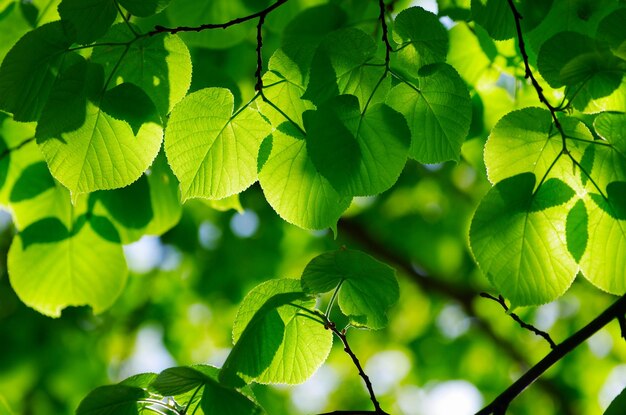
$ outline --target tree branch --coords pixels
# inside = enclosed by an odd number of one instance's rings
[[[534,326],[523,321],[517,314],[513,313],[509,313],[510,317],[515,321],[523,328],[530,331],[535,334],[545,339],[553,350],[556,346],[555,343],[547,332],[540,330]],[[505,300],[500,294],[497,298],[487,293],[483,292],[479,295],[484,298],[490,299],[500,304],[504,310],[508,313],[509,309],[506,304]]]
[[[488,405],[475,415],[486,415],[493,414],[497,415],[504,414],[510,404],[523,390],[529,386],[537,379],[548,369],[562,358],[581,344],[611,321],[626,313],[626,295],[624,295],[588,324],[554,348],[551,352],[523,375],[514,383],[496,398]]]
[[[492,327],[479,317],[474,305],[474,299],[478,297],[479,293],[471,288],[447,283],[445,279],[436,275],[428,276],[416,270],[411,263],[377,239],[368,234],[360,224],[352,219],[342,218],[339,223],[340,234],[346,235],[353,240],[357,242],[380,259],[394,265],[398,271],[406,275],[424,291],[440,294],[457,302],[468,315],[474,318],[474,322],[477,328],[511,359],[527,369],[531,364],[526,356],[518,350],[515,344],[504,338],[494,331]],[[544,392],[558,402],[562,415],[572,415],[577,413],[572,407],[570,402],[560,388],[549,380],[539,379],[537,382]]]
[[[389,415],[387,412],[383,411],[375,395],[370,379],[364,371],[357,356],[354,353],[350,347],[344,330],[338,330],[335,323],[331,321],[326,317],[327,323],[326,321],[325,327],[330,330],[343,342],[344,350],[351,358],[365,384],[375,409],[375,411],[362,411],[332,412],[336,414],[341,413],[352,413],[350,414],[366,413],[382,415]]]
[[[260,15],[259,20],[257,26],[257,45],[256,49],[257,59],[257,64],[255,74],[256,82],[255,87],[255,91],[261,91],[263,87],[262,74],[261,75],[263,65],[262,52],[263,40],[262,33],[262,29],[265,19],[267,13]]]
[[[523,59],[525,68],[525,78],[530,80],[537,93],[539,101],[545,105],[550,112],[555,125],[562,138],[563,149],[562,150],[563,153],[568,153],[566,145],[566,136],[561,124],[556,115],[558,109],[551,104],[550,104],[543,92],[543,89],[535,77],[530,67],[528,54],[527,53],[521,27],[521,21],[523,17],[517,9],[513,1],[514,0],[507,0],[515,21],[519,49]]]
[[[155,29],[147,33],[146,36],[153,36],[162,33],[166,33],[175,34],[181,32],[199,32],[204,30],[217,29],[223,29],[255,19],[264,17],[288,1],[289,0],[277,0],[275,3],[260,11],[252,14],[234,19],[224,23],[219,23],[217,24],[211,23],[193,27],[185,26],[181,26],[173,28],[164,27],[159,25],[155,26]]]
[[[385,65],[386,69],[389,69],[390,53],[392,49],[388,36],[388,27],[386,21],[386,8],[384,0],[379,0],[379,11],[380,9],[379,19],[381,23],[382,29],[382,40],[385,45]]]

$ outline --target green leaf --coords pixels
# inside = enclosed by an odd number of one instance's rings
[[[301,70],[297,63],[282,49],[277,49],[270,59],[268,64],[269,70],[263,77],[264,86],[263,91],[266,99],[269,103],[264,101],[259,103],[259,108],[262,114],[269,119],[270,123],[276,128],[288,119],[295,123],[301,128],[303,128],[302,114],[308,110],[316,108],[310,101],[301,98],[305,91],[305,86],[307,82],[307,74]]]
[[[54,177],[71,191],[73,196],[98,190],[123,187],[137,180],[150,165],[159,151],[163,135],[160,119],[154,106],[146,94],[136,85],[125,83],[103,93],[90,91],[100,91],[102,79],[97,66],[83,61],[74,66],[59,78],[37,128],[38,143]]]
[[[472,31],[466,24],[458,24],[451,28],[449,32],[450,42],[450,49],[448,55],[448,63],[453,66],[463,79],[470,85],[476,85],[485,72],[490,68],[491,60],[484,51],[476,35],[477,30]]]
[[[604,413],[603,415],[622,415],[624,407],[626,407],[626,388],[619,393],[619,394],[611,403]]]
[[[556,159],[560,157],[563,147],[563,142],[562,138],[554,126],[551,115],[548,110],[537,108],[527,108],[511,112],[502,118],[493,128],[485,146],[484,156],[489,179],[492,183],[496,183],[506,178],[525,172],[533,172],[537,178],[542,178],[551,171],[552,175],[566,181],[570,186],[575,188],[580,187],[570,178],[573,177],[571,164],[565,156],[558,163],[554,164]],[[561,124],[567,136],[573,138],[568,141],[568,149],[581,159],[584,149],[581,143],[594,140],[589,131],[580,121],[568,117],[561,119]]]
[[[398,44],[399,51],[397,55],[402,65],[402,69],[415,77],[421,67],[431,64],[445,61],[448,50],[448,33],[435,14],[427,11],[420,7],[411,7],[400,12],[395,19],[393,38]]]
[[[464,82],[452,67],[446,64],[434,64],[421,69],[414,83],[402,82],[394,87],[387,98],[387,103],[390,107],[404,115],[411,131],[412,140],[409,156],[423,163],[436,163],[448,160],[459,160],[461,147],[468,133],[471,121],[472,110],[470,97]]]
[[[259,383],[281,383],[294,384],[303,382],[311,376],[327,358],[332,344],[332,333],[324,328],[323,323],[290,303],[304,308],[313,309],[315,301],[302,292],[299,280],[289,279],[279,279],[265,282],[252,289],[244,299],[238,311],[233,327],[233,340],[235,344],[220,373],[220,379],[223,383],[236,385],[253,380]]]
[[[139,414],[137,401],[150,397],[144,389],[136,387],[117,384],[119,385],[108,385],[99,387],[90,392],[81,402],[76,411],[76,415],[134,415]]]
[[[626,191],[622,184],[626,182],[626,145],[621,129],[621,119],[619,115],[603,114],[597,117],[596,129],[606,140],[595,140],[584,124],[574,118],[562,117],[560,122],[566,135],[567,156],[563,151],[563,139],[553,125],[550,113],[546,110],[535,108],[528,108],[510,113],[503,117],[493,129],[485,148],[485,160],[490,180],[496,182],[526,172],[531,172],[536,177],[547,179],[558,178],[576,191],[583,204],[577,201],[569,212],[563,208],[555,220],[555,229],[561,229],[558,236],[566,235],[569,252],[579,262],[582,273],[592,283],[602,289],[614,293],[619,293],[625,290],[623,271],[626,264],[618,252],[626,243],[626,218],[624,214],[626,202],[621,195]],[[561,220],[566,220],[565,227],[560,227]],[[606,252],[607,256],[594,254],[598,252]],[[539,261],[537,266],[550,264]],[[493,278],[508,278],[503,274]],[[578,229],[580,233],[573,234]]]
[[[588,225],[588,215],[583,200],[578,200],[568,214],[566,221],[566,237],[568,250],[576,261],[579,263],[586,249],[589,236]]]
[[[129,12],[133,15],[141,17],[145,17],[153,15],[158,13],[167,8],[171,0],[118,0],[121,5]]]
[[[209,376],[191,367],[185,366],[169,368],[161,372],[151,384],[150,389],[164,396],[173,396],[183,394],[206,384],[210,380]]]
[[[303,272],[301,281],[303,289],[307,292],[314,294],[319,294],[333,290],[340,286],[338,303],[343,313],[350,318],[350,324],[359,327],[366,327],[372,329],[380,329],[387,325],[387,310],[399,299],[399,289],[394,269],[366,254],[359,251],[341,249],[319,255],[309,262]]]
[[[96,192],[92,193],[89,200],[92,214],[104,216],[110,219],[120,235],[120,239],[123,244],[135,242],[145,235],[160,235],[176,225],[182,215],[182,208],[179,197],[178,182],[169,167],[163,153],[160,153],[150,169],[136,181],[130,185],[123,188]]]
[[[165,148],[166,154],[174,172],[180,181],[182,200],[197,197],[220,199],[241,192],[257,180],[257,156],[261,142],[270,132],[270,127],[255,109],[248,106],[233,114],[234,98],[229,90],[221,88],[208,88],[190,94],[176,106],[170,117],[166,131]]]
[[[575,85],[582,82],[590,82],[593,78],[597,84],[597,88],[611,92],[619,86],[626,67],[626,62],[613,55],[607,43],[601,42],[576,32],[563,32],[557,34],[545,42],[540,49],[537,60],[537,64],[541,74],[544,78],[554,89],[566,85]]]
[[[358,87],[367,89],[360,94],[364,97],[368,97],[373,94],[376,83],[363,84],[359,82],[362,78],[372,76],[365,73],[370,70],[363,65],[373,58],[377,48],[375,43],[371,36],[360,30],[353,28],[349,28],[336,31],[326,36],[317,49],[311,63],[310,72],[310,77],[307,89],[302,98],[309,100],[318,105],[335,96],[353,91]],[[375,69],[375,73],[380,73],[379,80],[383,73]]]
[[[151,98],[163,118],[170,113],[174,106],[185,97],[191,83],[192,66],[190,54],[184,42],[176,35],[165,34],[137,39],[125,24],[117,24],[101,39],[101,43],[124,43],[133,42],[127,48],[123,45],[102,46],[95,48],[92,57],[93,62],[102,64],[105,69],[105,80],[114,75],[115,85],[127,82],[137,85]]]
[[[247,396],[231,388],[225,387],[214,380],[210,379],[205,386],[202,396],[200,405],[205,415],[256,415],[264,413],[262,408]]]
[[[182,213],[179,190],[179,183],[168,163],[164,152],[160,152],[150,168],[146,173],[150,189],[150,196],[153,214],[153,217],[145,231],[148,235],[161,235],[175,226],[180,220]]]
[[[17,1],[9,1],[8,4],[4,10],[0,11],[0,23],[3,29],[0,32],[0,62],[2,61],[9,50],[22,36],[32,29],[32,25],[22,11],[20,5]]]
[[[92,42],[103,36],[116,19],[118,12],[115,4],[115,0],[63,0],[59,5],[58,9],[62,22],[68,31],[75,34],[76,42],[82,44],[87,44]]]
[[[473,217],[470,230],[470,247],[480,268],[497,290],[510,300],[513,306],[534,305],[545,303],[556,299],[564,293],[573,281],[579,267],[569,253],[562,229],[566,228],[566,219],[562,212],[562,205],[573,197],[574,191],[562,181],[555,178],[546,180],[535,192],[536,177],[531,173],[522,173],[497,183],[482,200]]]
[[[512,12],[507,1],[497,0],[471,0],[471,10],[474,21],[484,27],[492,38],[496,40],[504,40],[512,38],[516,34],[515,21]]]
[[[110,307],[119,295],[126,282],[127,270],[121,245],[117,242],[111,242],[101,236],[102,230],[96,230],[95,222],[88,222],[81,225],[76,224],[71,232],[57,219],[44,219],[30,225],[15,237],[9,251],[8,260],[8,267],[11,284],[21,301],[45,315],[56,317],[61,316],[61,310],[68,306],[90,305],[96,314],[100,313]]]
[[[350,205],[351,197],[343,197],[336,191],[328,180],[318,172],[307,151],[307,145],[302,133],[286,122],[278,126],[272,134],[271,151],[259,174],[259,181],[268,202],[277,213],[286,221],[306,229],[322,229],[328,227],[334,227],[342,213]]]
[[[626,114],[601,113],[595,118],[593,126],[598,135],[614,146],[618,151],[626,156]]]
[[[614,54],[622,59],[626,59],[626,34],[621,26],[626,19],[626,8],[621,8],[614,11],[608,15],[598,24],[597,37],[600,40],[608,42],[613,53]]]
[[[72,39],[68,36],[60,22],[53,22],[40,27],[24,35],[11,49],[7,54],[0,67],[0,108],[13,114],[16,121],[34,121],[38,119],[48,98],[55,79],[67,55],[64,53],[72,43]]]
[[[378,194],[390,188],[397,180],[406,162],[410,141],[410,132],[403,116],[384,104],[375,104],[362,114],[356,97],[352,95],[341,95],[320,106],[318,110],[305,113],[304,118],[307,135],[307,150],[317,169],[327,179],[340,194],[361,196]]]
[[[128,186],[118,189],[94,192],[90,196],[90,203],[96,205],[91,211],[95,214],[105,216],[109,218],[119,233],[121,242],[127,244],[137,241],[143,236],[147,227],[152,220],[154,216],[150,197],[152,192],[146,176],[142,175],[138,180]]]
[[[129,386],[134,387],[145,389],[156,379],[157,375],[156,373],[146,372],[148,373],[142,373],[131,376],[123,380],[120,384],[121,385]]]

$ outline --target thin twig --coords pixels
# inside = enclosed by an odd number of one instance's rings
[[[504,414],[510,403],[548,369],[614,319],[626,314],[626,295],[624,295],[588,324],[558,345],[547,355],[540,361],[530,369],[508,388],[498,396],[488,405],[475,414],[477,415]]]
[[[388,34],[388,27],[386,21],[386,8],[384,0],[379,0],[379,11],[380,9],[379,19],[381,23],[382,31],[382,39],[385,45],[385,67],[389,70],[390,55],[391,50],[392,52],[392,47],[389,41]]]
[[[555,125],[562,138],[562,153],[568,153],[566,145],[566,136],[561,124],[556,115],[559,110],[550,103],[543,92],[543,89],[535,77],[530,67],[528,54],[527,53],[521,27],[521,21],[523,17],[514,4],[513,0],[507,0],[515,21],[518,44],[524,63],[525,69],[525,78],[530,80],[538,96],[540,102],[544,104],[550,112]]]
[[[369,233],[366,226],[353,219],[342,218],[339,222],[339,234],[347,236],[381,259],[394,265],[397,270],[404,274],[419,287],[426,292],[442,295],[455,301],[461,306],[464,312],[471,316],[476,328],[482,332],[498,348],[508,355],[510,359],[527,368],[531,366],[527,356],[514,343],[498,334],[477,312],[473,301],[479,296],[478,292],[463,284],[456,284],[446,280],[443,276],[420,272],[390,244],[385,243],[380,237]],[[549,379],[537,379],[538,386],[548,395],[559,404],[561,415],[573,415],[577,413],[561,387]]]
[[[345,330],[338,330],[334,322],[328,320],[325,327],[330,330],[343,342],[344,350],[351,358],[365,384],[375,409],[375,412],[365,412],[368,413],[372,413],[380,415],[389,415],[387,412],[383,411],[375,395],[370,379],[364,371],[357,356],[355,354],[350,347],[346,335]],[[346,413],[360,413],[352,411]]]
[[[257,48],[256,46],[257,64],[255,74],[256,82],[255,87],[255,91],[261,91],[263,87],[262,75],[261,74],[263,65],[262,52],[263,41],[262,34],[262,29],[265,19],[266,13],[259,16],[259,20],[257,26]]]
[[[224,23],[211,23],[193,27],[187,26],[181,26],[173,28],[164,27],[159,25],[155,26],[155,29],[147,33],[146,36],[153,36],[162,33],[166,33],[175,34],[181,32],[198,32],[211,29],[223,29],[252,20],[257,18],[261,18],[261,16],[267,16],[268,14],[289,0],[277,0],[275,3],[260,11],[252,14],[234,19]]]
[[[523,328],[530,331],[536,335],[541,337],[545,339],[553,350],[556,346],[556,344],[547,332],[540,330],[534,326],[523,321],[517,314],[513,313],[508,313],[509,309],[504,299],[500,294],[497,298],[485,292],[481,292],[480,296],[484,298],[490,299],[500,304],[505,311],[509,314],[512,319],[516,322]]]

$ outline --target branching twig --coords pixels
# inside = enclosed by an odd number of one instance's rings
[[[555,343],[547,332],[540,330],[534,326],[523,321],[517,314],[513,313],[509,313],[510,317],[516,322],[523,328],[530,331],[535,334],[545,339],[553,350],[556,346]],[[507,313],[509,310],[504,298],[500,295],[497,298],[485,292],[481,292],[480,296],[484,298],[490,299],[500,304]]]
[[[548,369],[602,328],[614,319],[626,315],[626,295],[624,295],[588,324],[558,345],[546,356],[539,362],[531,368],[506,390],[497,397],[488,405],[475,415],[504,414],[510,404],[525,388],[529,386],[543,374]]]
[[[353,219],[342,218],[339,223],[340,234],[346,235],[356,241],[378,257],[393,265],[426,292],[439,294],[456,301],[468,315],[470,315],[479,330],[514,361],[519,363],[523,368],[532,366],[526,355],[519,350],[515,344],[500,335],[477,314],[474,304],[474,300],[480,294],[468,286],[454,284],[447,282],[445,278],[437,275],[426,275],[416,270],[409,261],[388,245],[383,243],[380,239],[369,234],[363,226]],[[548,379],[538,379],[538,385],[553,399],[559,403],[562,415],[572,415],[576,413],[568,399],[559,387]]]
[[[381,23],[382,31],[382,39],[385,45],[386,50],[385,51],[385,65],[386,69],[389,69],[390,55],[391,50],[392,52],[392,47],[389,41],[388,34],[388,27],[386,21],[386,8],[384,0],[379,0],[379,8],[380,10],[379,19]]]
[[[523,59],[525,68],[525,78],[530,80],[537,93],[540,102],[544,104],[550,112],[555,125],[561,136],[563,147],[562,152],[567,153],[568,151],[566,145],[566,136],[561,124],[556,115],[559,110],[550,103],[543,92],[543,89],[535,77],[530,67],[528,54],[527,53],[521,27],[521,21],[523,17],[517,9],[513,0],[507,0],[515,21],[519,49]]]
[[[193,27],[187,26],[181,26],[173,28],[164,27],[159,25],[155,26],[155,29],[147,33],[146,36],[153,36],[162,33],[166,33],[175,34],[181,32],[198,32],[211,29],[223,29],[255,19],[267,16],[268,14],[289,0],[277,0],[275,3],[260,11],[246,16],[236,18],[224,23],[211,23]]]
[[[257,48],[256,46],[257,64],[255,74],[256,82],[255,87],[255,91],[261,91],[263,87],[262,74],[261,75],[263,65],[262,52],[263,41],[262,34],[262,28],[265,20],[266,13],[259,16],[259,20],[257,26]]]
[[[382,410],[374,392],[373,387],[369,378],[363,369],[358,358],[354,353],[350,347],[344,330],[338,330],[334,322],[327,320],[325,327],[330,330],[343,342],[344,350],[351,358],[365,384],[370,396],[370,398],[374,406],[375,410],[374,412],[360,412],[348,411],[347,413],[357,414],[360,413],[372,413],[380,415],[390,415]]]

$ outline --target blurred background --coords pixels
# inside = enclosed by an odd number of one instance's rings
[[[268,205],[258,184],[240,196],[216,203],[193,201],[186,203],[179,224],[161,237],[145,237],[124,249],[132,275],[121,297],[110,310],[95,317],[89,308],[67,308],[60,319],[46,318],[22,304],[11,289],[6,272],[6,255],[15,231],[9,212],[0,213],[0,415],[4,401],[17,415],[71,414],[90,389],[142,372],[158,372],[170,366],[203,363],[221,366],[231,347],[231,328],[239,303],[249,290],[266,279],[300,275],[307,262],[317,254],[344,246],[363,250],[398,270],[401,299],[391,310],[389,327],[373,332],[352,329],[347,333],[352,347],[364,365],[384,409],[396,415],[463,415],[475,413],[551,350],[547,342],[520,327],[494,302],[477,296],[482,291],[494,293],[473,262],[466,243],[470,219],[478,202],[490,187],[482,164],[482,149],[489,130],[502,115],[515,108],[538,104],[533,91],[516,79],[522,74],[513,41],[490,43],[473,26],[452,20],[469,7],[469,1],[396,1],[395,11],[417,4],[439,14],[454,40],[448,59],[473,87],[474,120],[460,162],[435,165],[408,163],[396,186],[378,197],[357,198],[339,223],[337,238],[329,231],[305,231],[282,221]],[[626,385],[626,346],[615,321],[567,356],[513,402],[511,415],[599,414]],[[336,410],[371,409],[368,394],[349,357],[336,342],[327,363],[305,384],[294,386],[254,386],[254,392],[269,414],[314,414]],[[192,90],[215,85],[231,88],[239,104],[253,95],[256,44],[253,27],[229,32],[224,39],[229,48],[211,49],[193,46],[194,72]],[[515,310],[524,320],[550,333],[555,342],[562,341],[603,311],[615,298],[599,291],[580,277],[560,300],[540,307]],[[33,6],[43,19],[54,19],[55,1],[0,1],[0,58],[29,26],[20,25]],[[291,15],[320,1],[297,1],[269,17],[265,51],[270,55]],[[332,2],[355,12],[350,23],[376,33],[377,2],[345,1]],[[137,24],[149,27],[173,16],[163,15]],[[170,8],[186,0],[174,0]]]

